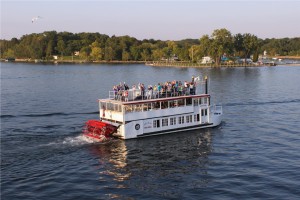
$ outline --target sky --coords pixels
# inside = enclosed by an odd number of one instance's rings
[[[1,0],[1,39],[20,38],[22,35],[34,33],[41,33],[45,31],[55,31],[60,32],[65,31],[74,33],[85,32],[97,32],[111,36],[113,35],[120,36],[127,35],[140,39],[180,40],[189,38],[198,39],[205,34],[211,35],[214,29],[227,28],[232,34],[243,33],[251,33],[263,39],[268,38],[300,37],[300,0],[261,0],[263,1],[237,0],[233,1],[221,0],[217,1],[213,0],[208,1],[200,0],[179,0],[175,1],[167,0],[121,0],[117,1],[113,0],[108,1],[102,0],[67,0],[63,1],[53,0],[35,0],[31,1],[25,0]],[[38,16],[42,17],[32,23],[33,18]]]

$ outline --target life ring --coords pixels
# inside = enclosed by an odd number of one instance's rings
[[[140,128],[140,124],[136,124],[135,127],[136,130],[139,130]]]

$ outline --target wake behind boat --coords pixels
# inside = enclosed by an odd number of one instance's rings
[[[138,87],[134,86],[130,89],[125,83],[114,87],[114,91],[109,91],[109,98],[105,99],[99,99],[99,110],[100,120],[89,120],[86,124],[83,134],[87,137],[97,141],[102,141],[112,137],[118,137],[124,139],[128,139],[185,131],[204,128],[213,127],[220,125],[222,118],[222,106],[211,105],[211,97],[208,93],[208,78],[200,79],[200,77],[192,78],[192,82],[170,81],[153,86],[149,85],[146,91],[144,84],[138,84]]]

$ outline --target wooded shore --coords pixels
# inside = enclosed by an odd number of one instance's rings
[[[279,65],[296,66],[300,66],[300,64],[278,64],[268,63],[262,64],[252,63],[246,64],[248,63],[223,63],[218,65],[212,64],[204,64],[191,62],[183,61],[174,61],[170,62],[166,61],[116,61],[97,61],[75,60],[45,60],[23,59],[15,59],[14,61],[10,61],[8,62],[26,63],[34,63],[55,64],[85,64],[83,63],[90,64],[144,64],[148,66],[167,67],[191,67],[195,68],[200,67],[198,68],[227,67],[253,67],[274,66]],[[5,59],[1,59],[0,61],[3,62],[7,62]]]
[[[106,61],[105,60],[101,61],[97,61],[79,60],[80,59],[72,60],[65,59],[61,60],[50,60],[28,59],[19,59],[9,60],[1,59],[0,61],[3,62],[8,62],[29,63],[34,63],[55,64],[81,64],[85,63],[90,64],[144,64],[148,66],[167,67],[197,67],[201,68],[224,67],[255,67],[272,66],[281,65],[296,66],[300,66],[300,62],[298,63],[281,63],[283,64],[273,62],[267,63],[259,63],[261,64],[255,63],[222,63],[218,65],[217,65],[213,63],[209,63],[205,64],[196,62],[180,61],[122,61],[118,60]],[[286,57],[282,57],[282,59],[294,59],[299,60],[300,58],[298,57],[293,57],[293,58],[285,56]]]

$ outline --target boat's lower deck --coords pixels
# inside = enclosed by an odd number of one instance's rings
[[[192,130],[217,126],[221,123],[221,119],[222,113],[219,111],[208,112],[206,108],[204,110],[197,113],[196,112],[186,113],[178,115],[172,115],[160,117],[152,118],[148,118],[136,120],[128,121],[123,124],[122,123],[118,129],[117,134],[122,138],[127,139],[155,135],[171,133],[175,132]]]

